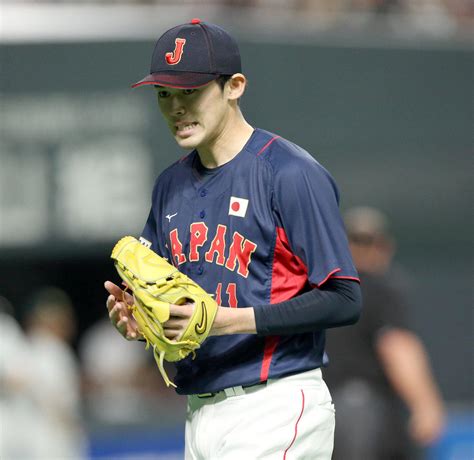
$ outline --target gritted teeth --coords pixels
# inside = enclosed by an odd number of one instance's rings
[[[193,123],[180,123],[176,125],[176,129],[180,131],[184,131],[192,128],[198,125],[197,124],[196,122],[191,122]]]

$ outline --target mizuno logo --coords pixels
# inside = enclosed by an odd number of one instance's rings
[[[199,323],[196,323],[195,328],[195,332],[200,335],[201,335],[206,332],[207,326],[207,309],[204,301],[202,301],[201,304],[201,319]]]
[[[176,216],[179,213],[175,213],[173,214],[169,214],[165,216],[168,220],[170,222],[172,218]]]

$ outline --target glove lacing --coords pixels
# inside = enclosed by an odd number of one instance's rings
[[[185,285],[193,285],[195,284],[187,279],[182,279],[182,275],[179,271],[176,277],[167,277],[165,283],[158,287],[158,281],[153,284],[147,283],[150,288],[154,288],[152,295],[158,297],[177,285],[181,287]],[[153,348],[153,355],[162,376],[167,386],[172,386],[176,388],[176,386],[170,379],[164,367],[164,359],[166,354],[165,350],[158,350],[156,344],[151,343],[147,336],[141,333],[146,342],[145,349]],[[129,308],[137,310],[141,317],[145,322],[147,327],[155,337],[162,339],[162,335],[164,338],[164,330],[156,330],[156,324],[151,320],[148,312],[144,311],[140,303],[134,302],[133,306],[129,306]],[[125,298],[126,292],[130,289],[133,291],[125,282],[125,287],[122,294],[124,303],[128,305]],[[184,359],[189,353],[181,349],[177,351]],[[194,359],[196,355],[195,350],[189,350],[193,354],[192,358]],[[144,306],[149,310],[149,309],[145,304]]]

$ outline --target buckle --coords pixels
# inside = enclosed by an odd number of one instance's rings
[[[205,393],[201,394],[196,394],[197,397],[202,399],[207,398],[209,398],[214,396],[218,393]]]

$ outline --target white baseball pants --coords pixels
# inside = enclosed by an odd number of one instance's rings
[[[330,460],[333,448],[335,421],[335,412],[329,391],[322,377],[320,368],[310,371],[279,379],[269,379],[266,385],[258,385],[246,388],[234,387],[222,391],[211,397],[203,398],[193,395],[188,397],[188,406],[185,437],[185,460]]]

